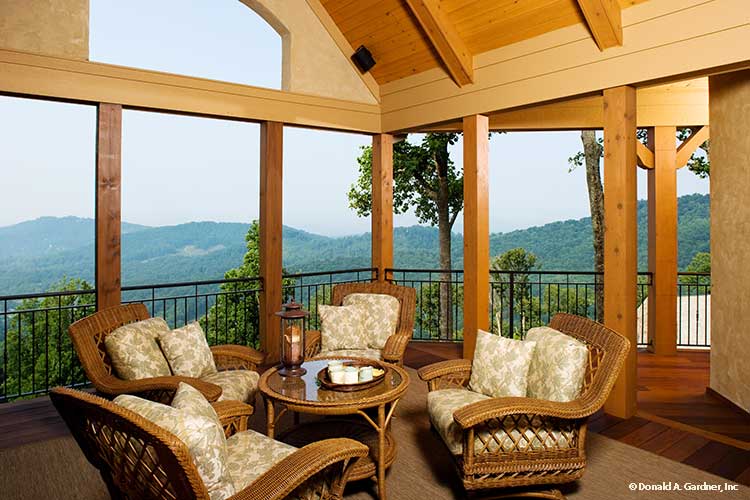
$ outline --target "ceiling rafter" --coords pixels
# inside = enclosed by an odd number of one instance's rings
[[[459,87],[473,83],[473,56],[451,22],[443,11],[439,0],[406,0],[407,4],[430,40],[441,59],[451,77]]]
[[[594,39],[600,50],[622,45],[623,41],[621,14],[621,7],[617,0],[577,0]]]

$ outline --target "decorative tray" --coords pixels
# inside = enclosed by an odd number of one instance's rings
[[[361,382],[350,384],[337,384],[332,382],[329,377],[327,366],[318,372],[317,379],[322,387],[330,390],[350,392],[362,390],[373,387],[381,382],[385,376],[387,368],[376,361],[364,362],[366,361],[344,361],[343,364],[344,367],[350,366],[357,367],[371,366],[374,370],[379,370],[382,372],[378,375],[373,374],[373,379],[369,381]]]

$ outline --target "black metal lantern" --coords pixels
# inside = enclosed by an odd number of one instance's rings
[[[281,318],[280,353],[280,361],[282,366],[278,369],[279,374],[286,376],[300,376],[306,373],[306,369],[300,367],[304,361],[305,337],[305,320],[310,314],[302,308],[302,305],[293,300],[282,305],[282,311],[275,313]]]

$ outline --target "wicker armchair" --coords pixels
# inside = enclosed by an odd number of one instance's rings
[[[411,287],[404,287],[385,282],[369,282],[365,283],[347,283],[335,285],[332,292],[332,305],[341,306],[346,296],[355,293],[384,294],[390,295],[398,299],[400,304],[399,320],[394,334],[390,336],[381,352],[381,357],[384,361],[400,365],[404,364],[403,359],[406,348],[413,334],[416,304],[416,290]],[[310,358],[314,357],[321,352],[321,331],[311,330],[306,332],[306,344],[305,357]]]
[[[187,383],[200,390],[209,401],[215,401],[222,395],[222,388],[218,385],[195,378],[176,376],[167,376],[133,380],[124,380],[117,377],[113,370],[111,362],[104,345],[104,340],[107,335],[121,326],[138,321],[148,319],[150,316],[145,304],[133,304],[121,305],[99,311],[70,325],[69,330],[73,345],[86,375],[100,394],[113,397],[122,394],[133,394],[155,401],[169,403],[180,381]],[[215,362],[218,370],[244,369],[257,371],[257,366],[265,359],[263,354],[249,347],[236,345],[220,345],[211,347]]]
[[[89,462],[99,470],[112,498],[133,499],[209,499],[209,494],[200,477],[186,445],[174,435],[133,412],[102,398],[67,388],[52,389],[50,396]],[[352,463],[369,452],[367,446],[349,439],[330,439],[305,446],[278,462],[247,487],[229,498],[233,500],[269,500],[289,498],[318,498],[322,500],[341,498]],[[238,402],[222,401],[213,404],[228,437],[246,430],[248,417],[252,412],[252,407]]]
[[[454,411],[453,417],[462,438],[462,452],[454,458],[465,488],[470,490],[569,483],[582,476],[586,463],[585,440],[587,428],[587,418],[602,407],[610,392],[627,355],[630,344],[624,337],[596,322],[580,317],[567,314],[555,314],[549,326],[584,342],[589,348],[588,364],[581,393],[577,400],[562,403],[523,397],[491,398],[477,401]],[[427,382],[429,391],[467,387],[471,373],[472,360],[459,359],[441,362],[421,368],[418,373],[421,379]],[[525,493],[546,498],[564,498],[558,489]],[[559,445],[561,435],[565,436],[564,445]],[[529,438],[536,443],[533,447]]]

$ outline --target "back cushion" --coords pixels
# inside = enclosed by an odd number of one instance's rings
[[[111,360],[115,372],[119,378],[126,380],[134,380],[146,378],[171,375],[170,368],[156,340],[161,332],[170,330],[167,324],[162,318],[151,318],[122,326],[106,336],[104,340],[105,348]]]
[[[536,342],[536,346],[529,370],[528,380],[527,395],[534,398],[560,402],[574,401],[580,394],[584,379],[588,358],[588,347],[584,343],[557,330],[547,327],[537,327],[529,330],[526,336],[526,341]]]
[[[390,295],[384,294],[354,293],[346,296],[343,300],[343,306],[354,305],[361,305],[364,309],[363,324],[368,341],[368,347],[378,349],[383,349],[388,338],[394,334],[398,325],[400,310],[400,303],[398,299]]]
[[[364,327],[364,319],[365,311],[364,307],[357,305],[340,306],[318,305],[318,312],[321,319],[321,346],[323,351],[346,349],[365,349],[368,345],[368,341]]]
[[[201,326],[198,322],[192,322],[182,327],[172,330],[168,330],[160,333],[159,342],[170,367],[175,375],[198,378],[216,373],[217,371],[213,355]]]
[[[477,336],[476,345],[469,385],[471,391],[478,392],[491,397],[505,397],[509,396],[522,397],[526,395],[527,389],[527,378],[530,364],[534,349],[534,342],[509,339],[479,329]]]

